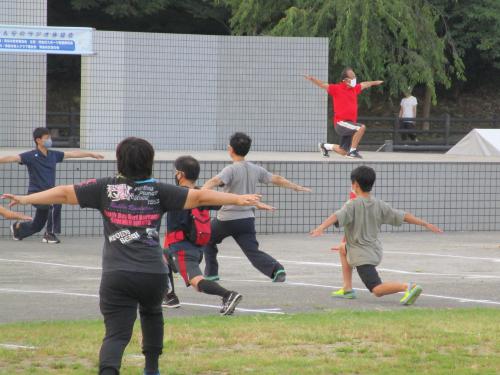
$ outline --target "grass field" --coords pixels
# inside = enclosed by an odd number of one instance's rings
[[[378,312],[368,311],[331,311],[320,313],[277,316],[192,317],[166,320],[165,350],[161,360],[162,374],[411,374],[500,374],[500,309],[472,309],[432,310],[411,308],[407,310]],[[0,325],[0,370],[0,374],[97,374],[97,355],[103,335],[103,323],[99,321],[74,321],[70,322],[47,322]],[[136,326],[133,339],[125,354],[122,374],[142,374],[143,360],[140,349],[140,328]],[[35,347],[30,349],[8,349],[5,344],[25,345]]]

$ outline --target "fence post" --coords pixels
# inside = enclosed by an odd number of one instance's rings
[[[444,116],[445,118],[445,145],[447,146],[449,145],[450,127],[450,115],[447,113],[446,112]]]
[[[399,117],[396,116],[394,121],[393,138],[393,145],[399,144],[398,143],[398,135],[399,121]]]

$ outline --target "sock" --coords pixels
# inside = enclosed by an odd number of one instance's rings
[[[333,151],[333,144],[331,144],[325,143],[324,146],[325,149],[329,151]]]
[[[224,297],[228,296],[231,292],[227,290],[218,284],[218,283],[204,279],[198,283],[198,288],[202,293]]]
[[[151,375],[158,374],[158,371],[159,373],[158,366],[159,354],[155,353],[151,353],[147,352],[149,353],[145,353],[145,374],[153,374]]]
[[[351,146],[349,153],[350,152],[356,151],[356,148],[352,148]]]

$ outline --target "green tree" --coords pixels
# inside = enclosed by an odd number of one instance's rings
[[[464,66],[457,50],[451,42],[452,38],[450,34],[439,34],[440,13],[436,7],[424,0],[327,0],[323,1],[303,0],[269,2],[261,0],[218,0],[228,6],[232,12],[230,23],[233,33],[241,35],[254,35],[258,34],[290,36],[307,36],[328,37],[330,41],[330,78],[336,77],[343,66],[352,66],[363,80],[372,80],[381,79],[385,81],[384,87],[390,97],[400,97],[401,93],[416,85],[426,86],[427,116],[429,112],[431,99],[436,104],[436,85],[450,86],[453,78],[463,79]],[[266,7],[270,7],[267,19],[263,17]]]

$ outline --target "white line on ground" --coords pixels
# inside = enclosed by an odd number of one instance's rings
[[[53,266],[71,268],[81,269],[88,270],[102,270],[102,268],[100,267],[87,266],[75,265],[56,263],[47,262],[35,261],[17,260],[13,259],[8,259],[0,258],[1,262],[22,263],[40,265]]]
[[[413,271],[408,271],[385,268],[381,267],[376,267],[380,271],[390,272],[399,274],[420,275],[443,277],[475,278],[488,279],[500,279],[500,276],[494,275],[470,274],[446,273],[419,272]],[[289,260],[285,260],[279,259],[278,262],[287,264],[309,265],[329,267],[335,267],[340,268],[342,265],[337,263],[323,262],[293,261]],[[239,260],[247,258],[245,257],[231,256],[227,256],[219,255],[218,258],[235,259]]]
[[[27,349],[32,350],[37,349],[36,347],[32,346],[21,345],[11,344],[0,343],[0,347],[2,347],[8,349]]]
[[[438,295],[422,293],[421,296],[429,297],[434,298],[454,300],[460,302],[466,302],[483,304],[487,304],[500,305],[500,301],[496,301],[485,299],[473,299],[469,298]],[[340,286],[308,283],[300,282],[295,282],[287,281],[280,285],[285,285],[300,286],[321,288],[332,289],[338,289],[342,287]],[[256,283],[269,283],[269,280],[254,280],[226,279],[225,277],[223,281],[233,282]],[[369,293],[368,289],[360,288],[352,288],[356,290]]]
[[[410,252],[388,251],[384,250],[384,253],[391,254],[411,255],[424,256],[438,257],[453,258],[471,260],[482,260],[496,262],[500,262],[500,258],[482,257],[467,256],[453,255],[445,254],[427,253],[421,252],[423,253],[411,252]]]
[[[31,290],[27,290],[7,288],[0,288],[0,292],[9,293],[19,293],[34,294],[57,295],[85,297],[97,298],[100,297],[96,294],[92,294],[78,293],[58,291]],[[250,312],[268,314],[283,314],[285,313],[280,311],[279,312],[280,308],[268,308],[258,309],[236,308],[236,310],[244,312]],[[220,309],[220,306],[213,305],[192,303],[186,302],[181,302],[181,305],[192,306],[206,307],[211,308]]]

